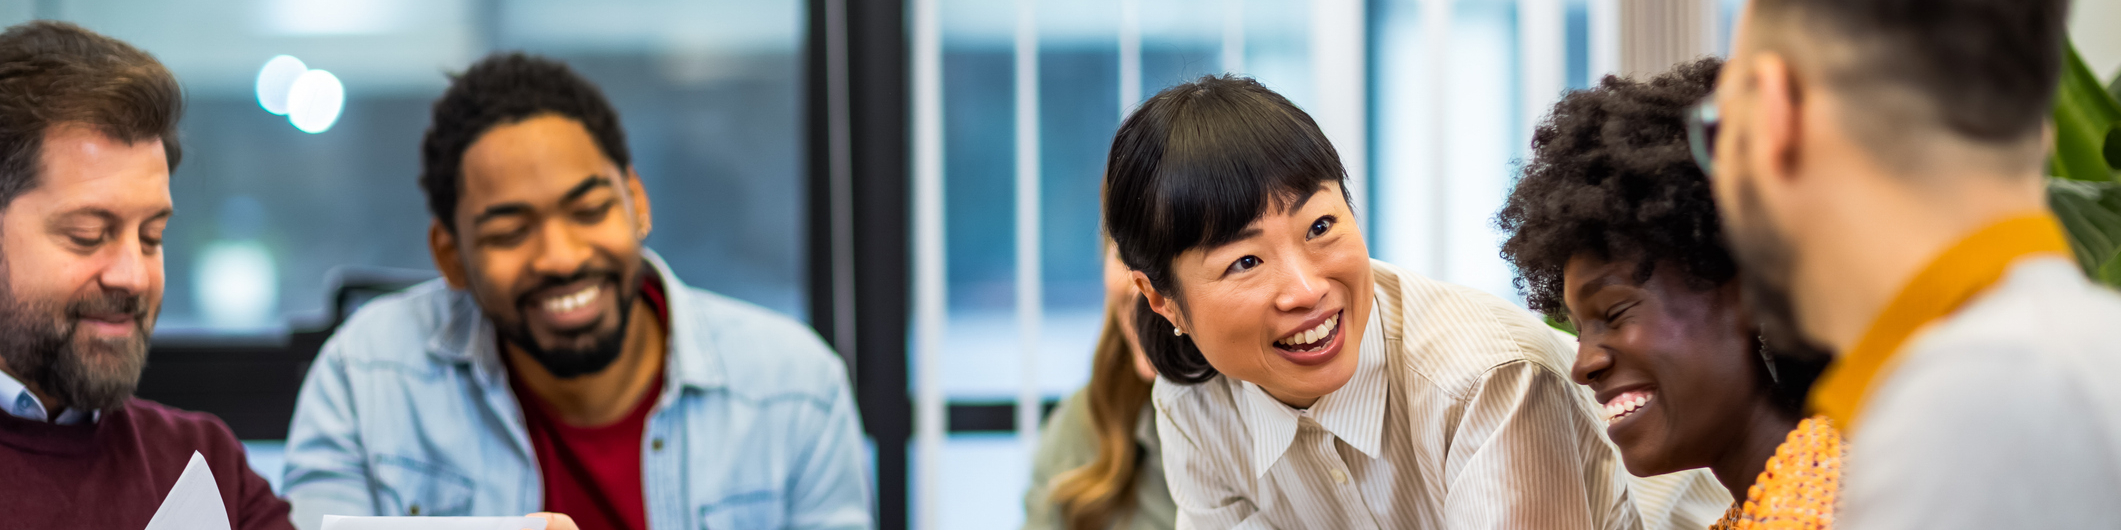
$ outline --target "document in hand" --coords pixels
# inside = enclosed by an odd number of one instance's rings
[[[230,530],[231,526],[228,513],[213,476],[202,455],[195,451],[180,476],[146,526],[146,530]]]
[[[546,530],[547,520],[535,517],[361,517],[328,515],[323,517],[322,530]]]

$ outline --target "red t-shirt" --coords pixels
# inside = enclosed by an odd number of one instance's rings
[[[648,390],[625,417],[608,425],[585,427],[571,426],[560,420],[547,403],[524,388],[519,378],[513,384],[524,412],[526,426],[542,477],[544,510],[569,515],[582,530],[645,530],[647,526],[641,454],[647,420],[664,384],[660,366]],[[660,283],[651,277],[643,279],[641,292],[667,330],[667,309]]]

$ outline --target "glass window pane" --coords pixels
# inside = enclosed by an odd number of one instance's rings
[[[806,319],[802,85],[803,4],[798,0],[638,0],[623,2],[420,0],[46,0],[55,13],[0,13],[0,21],[12,24],[34,14],[69,20],[142,47],[170,66],[187,90],[188,111],[181,130],[187,157],[173,176],[172,193],[179,211],[168,232],[163,331],[259,331],[304,323],[325,311],[329,272],[340,266],[362,266],[433,270],[426,243],[430,218],[418,185],[419,147],[431,104],[446,85],[445,72],[459,71],[491,49],[518,49],[562,59],[601,86],[621,114],[636,168],[651,196],[656,222],[648,244],[664,256],[684,281]],[[327,129],[308,133],[262,107],[255,80],[267,60],[284,53],[343,82],[343,111]]]
[[[1372,73],[1378,194],[1374,256],[1431,277],[1474,287],[1510,300],[1520,299],[1511,283],[1511,271],[1498,255],[1501,236],[1491,222],[1514,178],[1515,162],[1524,155],[1529,132],[1521,130],[1515,1],[1505,0],[1460,0],[1452,2],[1446,64],[1439,68],[1432,64],[1420,0],[1395,0],[1372,4],[1378,34],[1371,36],[1374,69]]]

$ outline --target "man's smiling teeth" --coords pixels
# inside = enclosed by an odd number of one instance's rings
[[[575,310],[586,305],[595,299],[600,292],[600,286],[593,285],[569,295],[558,296],[547,299],[543,304],[543,309],[549,313],[563,313]]]
[[[1637,411],[1652,400],[1653,394],[1646,392],[1630,392],[1606,404],[1605,409],[1608,425],[1613,424]]]
[[[1275,342],[1275,344],[1291,350],[1298,350],[1313,349],[1323,345],[1315,344],[1332,335],[1336,328],[1340,315],[1336,314],[1312,329],[1296,333]]]

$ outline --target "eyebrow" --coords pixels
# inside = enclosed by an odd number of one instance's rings
[[[1617,285],[1627,285],[1627,282],[1615,274],[1607,273],[1599,276],[1579,286],[1576,293],[1579,300],[1587,299],[1592,295],[1605,288]]]
[[[107,221],[116,222],[124,218],[119,213],[106,208],[95,206],[87,206],[60,214],[56,217],[69,217],[83,215],[92,216]],[[172,217],[174,213],[173,208],[165,208],[142,220],[143,223],[155,221]]]
[[[1322,185],[1312,193],[1299,196],[1292,200],[1282,211],[1292,214],[1302,209],[1309,200],[1315,196],[1317,191],[1321,191],[1326,188]],[[1255,227],[1249,227],[1240,231],[1220,246],[1252,239],[1262,235],[1264,231]]]
[[[570,189],[563,197],[561,202],[570,202],[578,199],[595,189],[601,187],[614,187],[611,179],[601,175],[591,175]]]
[[[517,215],[527,215],[535,210],[526,202],[510,202],[490,206],[477,215],[473,220],[474,225],[483,223],[494,218]],[[611,179],[600,175],[591,175],[572,187],[563,196],[560,202],[569,202],[577,200],[594,189],[613,186]]]
[[[482,224],[495,218],[509,216],[530,214],[534,209],[526,203],[520,202],[512,202],[490,206],[473,218],[473,225]]]

